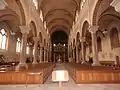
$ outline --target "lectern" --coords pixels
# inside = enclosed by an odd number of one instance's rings
[[[59,82],[59,90],[63,89],[62,88],[62,82],[66,82],[69,81],[69,77],[68,72],[67,70],[54,70],[52,73],[52,81],[55,82]]]

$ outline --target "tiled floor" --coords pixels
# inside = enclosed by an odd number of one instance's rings
[[[63,85],[62,90],[120,90],[120,84],[77,84],[79,85],[75,84],[76,83],[72,80],[71,76],[69,82],[61,84]],[[46,84],[40,85],[40,88],[39,85],[28,85],[26,88],[25,85],[0,85],[0,90],[59,90],[58,85],[58,83],[53,83],[51,80],[51,75],[50,75],[46,82],[44,83]],[[57,64],[55,68],[54,69],[54,70],[59,69],[64,69],[62,70],[66,69],[62,66],[63,65]]]

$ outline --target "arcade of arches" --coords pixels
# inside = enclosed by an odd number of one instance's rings
[[[38,64],[43,63],[68,63],[87,64],[92,63],[91,66],[102,66],[103,63],[107,64],[120,65],[120,8],[120,0],[0,0],[0,64],[12,62],[18,63],[17,69],[26,65],[26,63]]]

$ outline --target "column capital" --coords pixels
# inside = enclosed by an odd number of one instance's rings
[[[97,32],[99,27],[100,26],[95,25],[97,26],[93,26],[89,27],[89,32],[91,32],[93,34]]]
[[[39,41],[39,37],[33,37],[34,42],[38,42]]]
[[[23,26],[19,26],[20,30],[21,28],[21,33],[23,34],[27,33],[28,35],[30,28],[30,27],[25,25]]]
[[[44,44],[40,43],[40,49],[43,49],[43,45]]]
[[[120,13],[120,0],[113,0],[110,5],[115,8],[116,11]]]
[[[80,37],[80,42],[85,42],[86,38],[87,37]]]
[[[0,10],[4,10],[6,8],[7,4],[5,1],[6,0],[0,0]]]

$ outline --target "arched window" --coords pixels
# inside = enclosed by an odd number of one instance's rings
[[[99,36],[97,39],[97,46],[98,52],[101,51],[102,51],[101,39]]]
[[[7,34],[5,30],[6,29],[1,29],[0,34],[0,48],[2,49],[6,49],[7,39]]]
[[[29,50],[30,50],[28,43],[27,42],[26,53],[27,54],[29,54]]]
[[[116,28],[113,28],[110,32],[111,47],[112,49],[115,48],[119,47],[120,46],[119,43],[119,39],[118,32]]]
[[[16,47],[16,52],[20,52],[21,46],[21,42],[20,38],[17,38]]]

